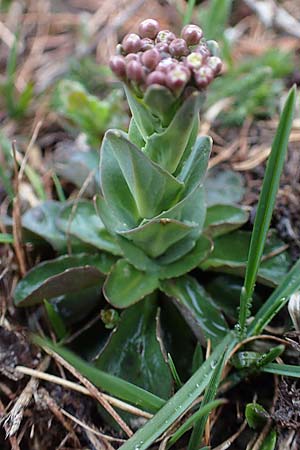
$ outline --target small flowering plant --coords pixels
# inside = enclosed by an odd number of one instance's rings
[[[220,72],[222,65],[220,58],[216,56],[216,44],[204,41],[202,30],[194,25],[184,26],[179,39],[169,30],[160,30],[157,20],[149,19],[139,24],[139,34],[128,34],[117,48],[118,54],[111,59],[110,65],[112,70],[124,83],[132,115],[128,134],[113,130],[106,132],[100,155],[100,172],[102,195],[96,199],[96,208],[106,228],[115,238],[124,255],[124,259],[120,259],[112,270],[105,286],[105,295],[114,306],[127,306],[157,288],[160,280],[179,276],[196,267],[209,253],[212,245],[210,239],[202,235],[206,212],[203,184],[212,144],[211,138],[206,136],[198,137],[199,115],[205,89]],[[129,282],[132,276],[137,277],[137,271],[140,277],[139,286],[124,297],[124,292],[115,289],[115,282],[125,279]]]
[[[67,352],[64,356],[93,380],[102,380],[110,393],[114,388],[115,378],[107,384],[107,373],[117,376],[122,398],[155,413],[173,392],[174,385],[180,385],[180,375],[186,380],[201,363],[201,347],[210,341],[213,349],[224,343],[223,352],[231,335],[228,321],[236,322],[238,301],[235,294],[243,285],[238,278],[245,274],[251,237],[251,232],[237,229],[248,221],[248,212],[235,204],[241,200],[239,178],[222,172],[220,176],[206,177],[212,142],[210,136],[198,136],[199,113],[203,104],[207,87],[220,72],[222,65],[215,42],[205,40],[201,29],[195,25],[185,25],[179,38],[167,30],[160,30],[157,20],[149,19],[139,24],[138,33],[125,36],[110,64],[112,70],[123,83],[132,116],[128,132],[108,129],[103,139],[100,154],[100,169],[94,159],[85,160],[86,166],[97,174],[89,185],[84,183],[94,194],[93,201],[86,199],[65,202],[47,201],[25,213],[22,218],[24,237],[31,240],[46,240],[60,256],[39,264],[29,271],[16,287],[14,297],[17,306],[28,306],[44,302],[48,317],[57,336],[63,340],[75,324],[79,326],[96,310],[100,312],[96,331],[82,331],[81,353],[95,364],[92,371]],[[272,233],[261,247],[259,259],[264,255],[258,271],[258,281],[273,288],[284,278],[290,265],[290,259],[282,242]],[[252,293],[249,287],[241,304],[241,324],[244,331]],[[78,160],[67,172],[73,177],[82,160]],[[93,338],[90,345],[86,345],[87,334]],[[259,304],[262,298],[253,296],[254,303]],[[164,348],[172,355],[167,361]],[[138,391],[137,386],[144,388],[143,395]],[[195,276],[188,274],[196,268]],[[118,309],[126,309],[119,316]],[[166,297],[173,300],[165,303]]]

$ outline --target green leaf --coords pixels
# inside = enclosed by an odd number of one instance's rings
[[[206,389],[200,408],[202,408],[206,405],[213,401],[217,393],[218,388],[220,383],[223,369],[226,355],[226,353],[224,353],[216,365],[214,369],[209,383]],[[188,450],[193,450],[197,448],[201,445],[202,439],[209,414],[208,412],[198,419],[194,425],[192,434],[191,435],[188,446]]]
[[[159,323],[159,314],[156,301],[153,296],[149,296],[136,305],[132,306],[122,313],[120,321],[105,347],[95,362],[96,367],[108,373],[123,379],[148,391],[162,398],[168,398],[172,392],[172,377],[167,363],[163,356],[158,337]]]
[[[53,171],[63,179],[68,181],[81,188],[84,182],[88,179],[90,180],[87,185],[84,193],[91,196],[98,192],[99,192],[99,179],[98,175],[99,157],[99,152],[94,150],[84,151],[77,147],[75,143],[66,143],[62,142],[56,149],[53,156]]]
[[[161,265],[159,269],[159,278],[162,280],[181,276],[198,266],[201,261],[205,260],[212,249],[212,243],[209,239],[204,236],[201,236],[196,243],[196,244],[189,253],[186,254],[179,259],[175,261],[165,265]]]
[[[208,176],[206,179],[204,184],[206,193],[207,205],[212,206],[218,204],[235,204],[240,202],[244,196],[245,192],[244,182],[243,178],[239,173],[228,170],[224,170],[220,171],[213,169],[208,172]]]
[[[235,345],[237,341],[232,333],[228,333],[221,343],[215,349],[212,354],[195,373],[184,385],[156,414],[125,443],[121,446],[119,450],[134,450],[132,449],[146,450],[150,447],[152,443],[172,425],[176,419],[182,415],[193,403],[201,394],[210,381],[212,374],[211,365],[215,366],[220,359],[224,354],[228,355]]]
[[[264,407],[257,403],[250,403],[246,405],[245,416],[248,424],[250,428],[255,429],[261,429],[266,423],[270,416]]]
[[[235,206],[222,204],[216,205],[207,208],[207,212],[204,227],[204,232],[206,232],[212,237],[216,237],[230,232],[246,223],[248,219],[248,213],[243,209]]]
[[[214,250],[203,263],[199,264],[202,270],[215,270],[236,275],[243,276],[246,269],[248,250],[251,237],[250,232],[244,231],[237,231],[218,237],[214,241]],[[290,266],[290,257],[285,250],[284,244],[273,234],[271,234],[264,250],[263,262],[261,264],[258,275],[258,280],[262,283],[274,287],[283,280]]]
[[[192,362],[195,345],[195,338],[190,328],[180,313],[173,303],[164,298],[160,301],[161,313],[160,317],[161,321],[161,328],[162,340],[166,349],[166,351],[171,357],[178,373],[179,378],[185,382],[192,374]],[[173,331],[175,330],[180,330],[180,333]]]
[[[294,265],[291,269],[286,275],[278,287],[276,288],[268,299],[259,310],[256,314],[254,319],[251,323],[248,334],[249,336],[256,335],[260,334],[263,330],[273,318],[283,307],[288,301],[291,295],[300,289],[300,258]]]
[[[200,94],[191,94],[184,102],[175,115],[169,126],[162,133],[155,133],[147,139],[147,141],[144,152],[161,167],[171,173],[174,173],[183,155],[189,141],[190,136],[194,126],[195,117],[197,116],[202,98]]]
[[[128,187],[135,201],[140,217],[145,218],[151,218],[174,205],[184,185],[179,182],[167,172],[163,170],[160,166],[152,162],[145,154],[129,141],[125,133],[119,131],[109,130],[106,134],[102,150],[102,155],[108,152],[113,153],[119,165]],[[102,178],[103,192],[107,202],[110,202],[106,197],[106,184]],[[110,175],[113,179],[113,174],[107,174]]]
[[[275,374],[288,377],[300,378],[300,366],[298,365],[279,364],[275,363],[267,363],[269,364],[263,366],[260,370],[264,372],[269,373]]]
[[[52,201],[48,200],[40,205],[30,209],[22,216],[22,225],[25,229],[34,233],[51,244],[54,249],[61,252],[65,250],[67,246],[65,233],[61,232],[56,225],[56,218],[61,211],[63,206],[60,202]]]
[[[109,130],[103,139],[100,156],[100,170],[101,186],[105,202],[99,203],[98,212],[104,224],[106,225],[106,217],[112,216],[116,222],[115,228],[120,227],[124,230],[130,229],[138,225],[139,221],[139,215],[134,198],[128,186],[113,150],[111,139],[115,132]],[[108,212],[104,211],[108,208]]]
[[[212,139],[207,136],[201,136],[197,138],[197,139],[191,151],[186,160],[179,166],[179,170],[176,178],[180,181],[184,183],[184,195],[186,195],[194,189],[199,185],[203,183],[204,178],[206,174],[207,168],[212,146]]]
[[[225,336],[228,331],[228,326],[220,310],[217,308],[212,299],[202,286],[192,277],[188,276],[184,276],[176,279],[161,282],[160,287],[168,296],[173,298],[176,306],[197,337],[204,346],[207,339],[211,339],[213,346],[217,345],[220,340]]]
[[[259,268],[265,245],[275,203],[277,193],[287,151],[289,137],[292,125],[296,99],[296,86],[290,92],[284,107],[268,161],[258,205],[252,234],[247,262],[244,286],[241,293],[239,320],[239,326],[241,331],[241,335],[245,334],[246,320],[250,313],[251,307],[252,297]]]
[[[201,419],[205,416],[209,414],[213,410],[225,402],[222,400],[214,400],[199,408],[198,411],[186,419],[182,425],[177,429],[171,437],[167,444],[167,448],[169,448],[173,445],[192,427]],[[209,446],[204,448],[209,450]]]
[[[122,252],[112,236],[108,233],[101,220],[97,214],[93,203],[86,200],[80,200],[74,204],[67,204],[62,210],[56,222],[59,229],[65,233],[69,233],[81,240],[97,248],[111,253],[115,255],[121,255]]]
[[[67,334],[67,330],[63,321],[61,317],[57,312],[51,303],[46,300],[44,300],[44,304],[47,314],[49,320],[53,329],[55,334],[59,340],[64,338]]]
[[[124,88],[129,106],[133,117],[137,127],[145,142],[149,136],[151,136],[156,130],[159,126],[159,120],[152,115],[148,108],[146,108],[141,99],[137,98],[133,92],[124,84]]]
[[[114,306],[118,308],[125,308],[137,302],[155,290],[158,286],[158,279],[157,275],[140,271],[136,269],[124,259],[120,259],[113,267],[105,282],[103,290],[106,299]]]
[[[260,450],[275,450],[276,447],[277,435],[275,430],[271,430],[267,436],[264,440],[260,448]]]
[[[128,132],[128,137],[130,141],[131,142],[139,148],[141,149],[144,147],[145,143],[142,136],[139,131],[139,130],[133,117],[132,117],[130,121]]]
[[[32,341],[37,345],[42,347],[49,348],[54,351],[62,357],[68,362],[84,376],[88,379],[97,387],[105,391],[114,396],[132,404],[140,407],[150,412],[156,412],[164,405],[165,401],[159,397],[145,390],[126,381],[102,371],[98,369],[74,354],[74,353],[63,347],[50,341],[50,340],[37,336],[32,336]]]
[[[144,101],[154,116],[158,116],[163,125],[164,126],[168,125],[171,119],[174,115],[175,98],[173,94],[165,87],[158,85],[153,85],[148,87],[144,96]]]
[[[162,219],[150,221],[149,222],[132,230],[125,232],[119,234],[130,240],[152,258],[155,258],[161,255],[173,244],[177,243],[177,241],[182,239],[198,226],[196,223],[187,223],[181,222],[171,219]]]
[[[19,306],[27,306],[43,302],[44,299],[50,299],[64,294],[78,291],[78,290],[94,286],[101,286],[103,282],[103,273],[105,273],[113,261],[104,255],[93,255],[79,254],[75,256],[64,256],[48,261],[40,263],[28,272],[25,276],[18,284],[14,292],[14,296],[15,304]]]

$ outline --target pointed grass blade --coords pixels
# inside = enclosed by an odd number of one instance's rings
[[[276,135],[272,146],[272,150],[268,161],[266,171],[260,196],[251,239],[246,270],[244,285],[241,293],[240,304],[239,321],[240,335],[244,337],[246,326],[246,321],[249,315],[251,306],[251,301],[258,271],[265,244],[278,190],[280,178],[286,156],[289,137],[292,125],[296,98],[296,89],[294,86],[291,90],[286,101],[280,120]]]

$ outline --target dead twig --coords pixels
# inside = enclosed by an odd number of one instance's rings
[[[70,364],[54,351],[47,347],[43,347],[44,351],[47,353],[55,360],[64,367],[76,378],[90,391],[92,397],[96,399],[114,419],[122,429],[127,435],[130,437],[134,434],[130,428],[119,415],[112,407],[101,392],[87,379],[83,376]]]
[[[39,382],[37,378],[32,377],[25,387],[23,391],[13,406],[10,412],[6,416],[4,420],[4,429],[5,427],[7,438],[15,435],[19,429],[25,410],[29,404],[33,395],[37,390]],[[38,369],[42,371],[46,370],[48,368],[50,361],[50,357],[45,357],[43,361],[39,364]]]

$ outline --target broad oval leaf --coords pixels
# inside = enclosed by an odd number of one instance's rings
[[[158,165],[154,163],[137,147],[129,141],[126,134],[117,130],[111,130],[106,133],[102,150],[103,158],[108,151],[114,155],[129,189],[135,201],[140,217],[145,218],[151,218],[159,214],[164,210],[168,209],[175,204],[182,189],[183,185],[167,172]],[[101,175],[104,196],[109,204],[109,200],[106,198],[107,188],[107,182],[103,179],[103,175]],[[109,171],[106,176],[114,177]],[[102,173],[105,168],[100,172]]]
[[[139,301],[147,295],[152,293],[157,288],[159,284],[157,275],[140,271],[135,268],[124,259],[120,259],[113,267],[105,282],[103,289],[103,292],[107,301],[117,308],[125,308]]]
[[[95,206],[90,202],[86,200],[81,200],[74,204],[67,204],[62,210],[57,220],[57,225],[64,233],[68,233],[89,244],[97,248],[111,253],[115,255],[120,255],[123,253],[112,236],[109,234],[95,210]]]
[[[206,218],[204,226],[204,231],[212,237],[216,237],[230,232],[246,223],[248,219],[248,213],[242,208],[236,206],[230,205],[220,204],[216,204],[211,206],[207,208]]]
[[[204,270],[212,270],[242,276],[244,275],[246,268],[249,246],[250,245],[251,233],[246,231],[235,231],[219,237],[214,240],[214,249],[207,259],[201,263],[199,267]],[[291,264],[290,257],[286,251],[286,245],[272,234],[271,234],[265,246],[263,258],[258,274],[258,280],[262,283],[273,287],[279,284],[286,274]]]
[[[190,136],[194,126],[195,117],[197,116],[202,98],[200,94],[196,93],[191,95],[186,99],[178,110],[168,127],[162,133],[155,133],[147,139],[147,142],[145,148],[145,153],[154,161],[167,171],[171,173],[175,172],[189,142]]]
[[[14,300],[16,305],[21,306],[27,306],[39,303],[46,299],[48,300],[68,293],[73,293],[79,290],[95,286],[101,286],[103,283],[103,274],[107,271],[115,260],[107,255],[95,255],[79,254],[74,256],[63,256],[50,261],[43,262],[31,269],[19,283],[14,292]]]
[[[161,282],[160,287],[166,294],[174,300],[175,304],[199,341],[204,345],[209,338],[214,346],[219,343],[222,338],[228,333],[228,326],[219,308],[214,303],[211,297],[199,283],[193,278],[189,276],[185,276],[175,279]]]
[[[190,252],[186,254],[181,258],[169,264],[161,265],[159,271],[159,277],[161,280],[166,279],[177,277],[182,275],[190,271],[199,265],[201,261],[205,260],[211,251],[212,249],[212,241],[206,237],[202,235],[198,240],[195,245]]]
[[[112,334],[105,347],[95,362],[95,366],[103,371],[121,378],[150,392],[162,398],[168,399],[172,392],[172,377],[167,363],[163,355],[158,336],[159,322],[159,315],[155,298],[149,296],[136,305],[132,306],[122,313],[120,321],[116,329]]]
[[[234,204],[239,203],[242,199],[245,193],[244,181],[242,176],[238,173],[230,170],[223,171],[225,170],[220,171],[213,169],[209,171],[204,184],[205,188],[207,201],[207,205],[210,206],[217,204]]]

